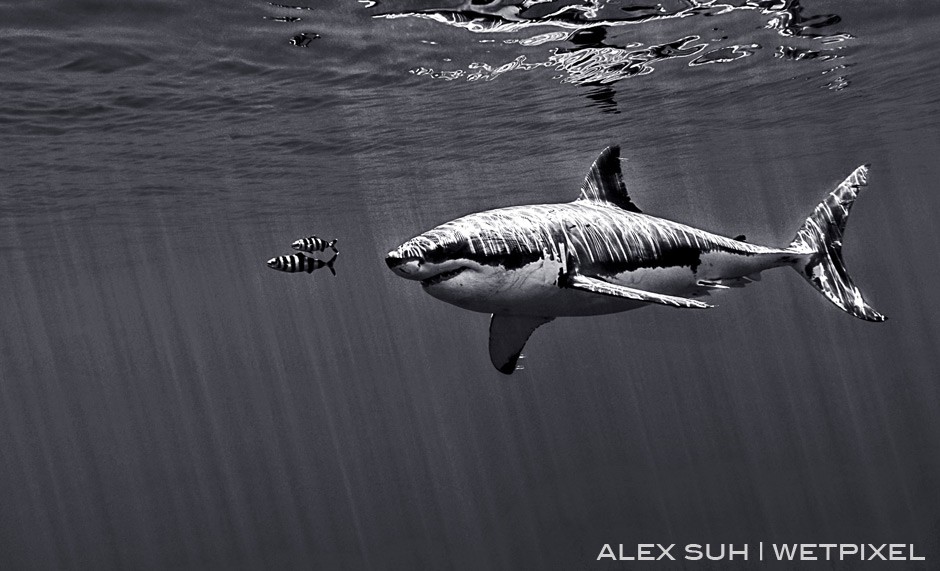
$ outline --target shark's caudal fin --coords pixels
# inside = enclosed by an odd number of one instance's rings
[[[880,322],[887,319],[865,302],[859,289],[854,285],[844,265],[841,252],[843,234],[850,210],[861,188],[867,185],[868,175],[868,164],[859,167],[820,203],[801,227],[788,249],[800,255],[794,265],[795,269],[815,288],[834,304],[853,316],[864,320]]]
[[[520,355],[528,339],[536,328],[555,319],[551,317],[522,316],[498,314],[492,314],[489,335],[489,351],[492,363],[500,372],[508,375],[513,373]]]

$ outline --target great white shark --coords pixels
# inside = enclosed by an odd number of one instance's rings
[[[511,374],[526,342],[535,329],[557,317],[611,314],[653,305],[698,309],[714,307],[700,299],[716,291],[739,287],[758,280],[761,271],[784,266],[792,267],[829,301],[852,316],[869,321],[885,321],[885,317],[867,304],[846,271],[841,254],[843,234],[851,206],[868,180],[868,165],[859,166],[815,208],[787,247],[773,248],[745,242],[642,213],[628,194],[621,171],[619,146],[609,146],[594,162],[575,201],[568,203],[515,206],[474,213],[443,224],[409,240],[387,254],[386,264],[398,276],[420,282],[427,294],[467,310],[491,314],[489,349],[492,364],[502,373]]]

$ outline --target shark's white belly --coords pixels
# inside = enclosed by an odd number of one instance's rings
[[[440,283],[425,287],[430,295],[459,307],[476,312],[547,316],[584,316],[617,313],[650,305],[644,302],[593,293],[560,286],[559,281],[564,269],[560,261],[542,258],[517,269],[506,269],[500,266],[480,266]],[[649,292],[686,297],[697,297],[709,294],[715,287],[702,284],[740,278],[780,265],[778,258],[773,256],[745,256],[724,252],[710,252],[701,254],[701,264],[694,270],[686,265],[660,268],[640,268],[603,277],[604,281]]]

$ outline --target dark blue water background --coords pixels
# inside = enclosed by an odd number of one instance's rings
[[[934,563],[940,556],[940,338],[938,329],[940,176],[940,10],[931,3],[819,1],[754,3],[695,9],[687,2],[663,2],[659,11],[608,1],[595,18],[665,17],[577,32],[550,12],[590,18],[560,2],[533,5],[513,32],[488,31],[491,15],[471,30],[460,18],[373,17],[455,5],[318,0],[299,10],[256,1],[224,2],[0,1],[0,567],[12,569],[320,568],[379,569],[583,568],[592,564],[604,543],[911,542]],[[835,309],[788,269],[767,272],[761,283],[711,298],[719,308],[698,312],[656,307],[614,316],[559,320],[538,331],[527,346],[524,370],[506,378],[492,369],[485,349],[488,318],[441,303],[383,267],[384,252],[431,226],[471,211],[517,204],[572,200],[591,161],[609,143],[622,144],[628,188],[643,211],[759,243],[783,246],[822,196],[859,164],[873,162],[871,184],[854,209],[844,247],[849,270],[888,323],[863,323]],[[308,233],[339,238],[338,276],[275,273],[263,263]]]

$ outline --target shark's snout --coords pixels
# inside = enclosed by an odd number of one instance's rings
[[[303,241],[301,240],[297,240],[292,243],[291,246],[293,249],[297,249],[297,250],[301,249],[303,245]]]
[[[397,250],[393,250],[387,254],[385,260],[387,265],[393,272],[402,277],[410,279],[421,279],[418,274],[424,261],[420,258],[412,256],[404,256]]]
[[[276,268],[278,264],[278,262],[277,258],[271,258],[271,259],[267,261],[267,266],[271,268]]]

